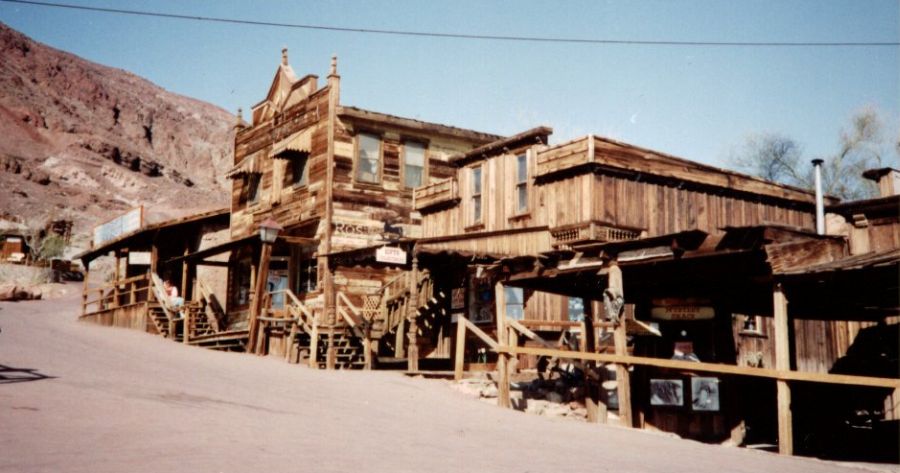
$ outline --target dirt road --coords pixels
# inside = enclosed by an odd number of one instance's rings
[[[446,382],[407,378],[392,372],[319,372],[275,359],[197,349],[139,332],[77,323],[79,287],[74,285],[65,299],[0,304],[0,472],[246,472],[250,471],[367,472],[574,472],[597,471],[634,472],[748,472],[809,473],[859,470],[820,461],[696,443],[638,431],[527,415],[476,402],[448,388]]]

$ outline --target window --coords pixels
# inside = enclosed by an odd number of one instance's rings
[[[504,286],[506,310],[505,312],[507,317],[516,320],[522,320],[524,317],[524,290],[520,288]]]
[[[258,203],[260,195],[260,179],[261,175],[258,173],[248,173],[244,180],[244,187],[241,196],[241,203],[245,203],[251,205]]]
[[[307,163],[309,157],[308,153],[299,153],[290,160],[291,184],[296,187],[307,185],[308,179]]]
[[[765,336],[765,326],[762,317],[757,315],[734,315],[739,321],[741,327],[740,332],[741,335],[750,335]]]
[[[527,154],[524,154],[516,156],[516,179],[515,183],[516,189],[516,213],[522,213],[528,210],[528,165]]]
[[[424,144],[416,142],[406,142],[404,146],[404,185],[408,188],[414,188],[423,185],[425,174],[425,162],[426,148]]]
[[[579,322],[584,321],[584,299],[577,297],[568,297],[568,317],[570,321],[574,321]]]
[[[358,154],[356,175],[356,179],[361,182],[372,183],[380,183],[381,143],[380,138],[373,135],[361,133],[357,139]]]
[[[252,279],[252,260],[250,256],[244,256],[236,262],[235,268],[232,274],[232,288],[231,293],[232,303],[238,307],[245,307],[249,305]]]
[[[481,222],[482,218],[482,170],[481,166],[471,168],[471,192],[472,214],[472,222],[475,223]]]
[[[309,253],[301,257],[298,267],[298,293],[310,293],[316,291],[317,287],[317,259]]]

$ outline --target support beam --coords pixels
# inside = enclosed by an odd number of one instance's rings
[[[84,276],[83,283],[82,306],[82,315],[87,315],[87,303],[89,295],[89,288],[90,266],[90,260],[86,260],[84,263]]]
[[[272,250],[272,245],[267,243],[262,243],[261,253],[259,265],[255,275],[255,286],[250,313],[250,319],[248,324],[249,334],[246,350],[249,354],[255,352],[256,342],[258,335],[260,311],[262,311],[263,297],[265,290],[268,271]]]
[[[501,347],[508,348],[509,346],[507,329],[505,321],[506,304],[504,286],[499,279],[495,284],[495,313],[498,342]],[[508,409],[511,405],[509,388],[510,388],[509,368],[508,365],[510,356],[507,351],[498,352],[497,372],[498,370],[498,406]]]
[[[630,376],[626,364],[620,363],[616,363],[616,370],[619,410],[619,415],[622,426],[632,427],[632,412],[630,382]],[[627,314],[623,314],[618,318],[618,322],[614,330],[614,344],[615,354],[622,356],[627,355],[627,336],[625,320]],[[624,295],[622,272],[616,261],[612,261],[609,268],[608,281],[609,288],[619,293]],[[630,308],[626,305],[626,311]],[[630,306],[632,310],[634,306]]]
[[[456,342],[456,346],[454,364],[454,380],[462,380],[464,373],[465,352],[466,338],[466,326],[463,320],[461,318],[457,321]]]
[[[790,371],[791,367],[789,335],[788,301],[780,284],[776,284],[773,291],[774,336],[775,340],[775,365],[777,371]],[[793,455],[793,439],[790,386],[786,380],[776,380],[777,392],[777,408],[779,453],[786,455]]]
[[[413,372],[418,372],[419,355],[417,337],[418,328],[417,323],[417,313],[419,305],[419,297],[418,284],[419,276],[417,255],[413,252],[411,275],[412,279],[410,287],[410,306],[408,307],[407,320],[409,324],[407,335],[408,341],[408,348],[407,352],[408,360],[408,371]]]
[[[310,368],[314,369],[318,369],[318,361],[317,356],[318,352],[319,330],[319,324],[320,322],[318,317],[315,317],[313,321],[312,330],[310,334],[310,344],[309,348],[310,350],[308,363]]]
[[[604,416],[601,420],[598,405],[599,385],[587,374],[596,370],[596,363],[592,361],[585,361],[585,368],[586,372],[584,377],[585,401],[586,413],[587,421],[591,423],[601,422],[606,423],[605,408],[603,412]],[[583,316],[582,351],[593,353],[596,349],[596,344],[594,326],[594,308],[593,301],[587,298],[582,298],[584,312]]]

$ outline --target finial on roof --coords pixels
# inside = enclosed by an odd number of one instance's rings
[[[281,52],[282,52],[282,64],[286,66],[288,65],[288,48],[284,47]]]
[[[332,56],[331,61],[330,71],[330,75],[337,75],[337,56],[336,54]]]
[[[242,108],[239,107],[237,110],[236,119],[236,126],[243,126],[244,122],[242,115]]]

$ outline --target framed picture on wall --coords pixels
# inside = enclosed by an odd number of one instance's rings
[[[719,379],[714,377],[693,377],[691,381],[692,407],[693,411],[720,411],[719,390]]]
[[[650,404],[654,406],[675,406],[679,407],[683,406],[683,382],[679,379],[650,379]]]

